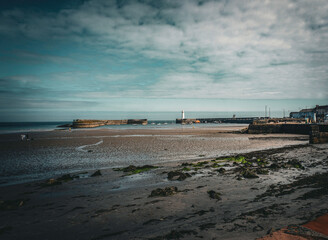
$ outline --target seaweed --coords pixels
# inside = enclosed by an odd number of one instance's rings
[[[122,171],[128,173],[129,173],[129,175],[137,174],[140,173],[148,171],[152,169],[158,168],[157,166],[147,165],[139,166],[129,165],[128,167],[122,168],[113,168],[114,171]]]

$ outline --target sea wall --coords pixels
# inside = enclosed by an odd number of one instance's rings
[[[306,124],[250,124],[248,128],[248,133],[252,134],[269,133],[284,133],[301,134],[308,135],[310,131],[310,126],[312,125]]]
[[[82,119],[78,119],[73,121],[72,126],[74,128],[92,128],[107,125],[114,125],[133,124],[140,124],[144,125],[148,124],[148,120],[146,119],[136,119],[118,120],[94,120]]]
[[[247,133],[251,134],[276,133],[285,133],[296,134],[309,135],[310,143],[327,143],[328,141],[328,125],[316,124],[250,124],[248,128]]]
[[[311,144],[328,143],[328,125],[313,125],[312,124],[311,129],[309,136],[309,141]]]
[[[257,119],[259,118],[252,117],[248,118],[198,118],[190,119],[192,118],[182,119],[176,119],[176,123],[179,124],[183,124],[200,123],[244,123],[248,124],[253,122],[256,118]]]

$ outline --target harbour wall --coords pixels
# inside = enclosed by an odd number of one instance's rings
[[[176,123],[178,124],[182,124],[201,123],[242,123],[249,124],[253,122],[254,120],[259,119],[256,117],[252,117],[248,118],[198,118],[190,119],[192,118],[182,119],[176,119]]]
[[[135,119],[117,120],[92,120],[82,119],[78,119],[73,121],[72,126],[74,128],[91,128],[108,125],[115,125],[134,124],[148,125],[148,120],[146,119]]]
[[[328,141],[328,125],[326,124],[250,124],[248,128],[247,133],[251,134],[276,133],[285,133],[296,134],[309,135],[309,142],[314,144],[319,143],[327,143]]]

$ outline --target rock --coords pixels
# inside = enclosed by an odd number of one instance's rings
[[[266,169],[262,168],[257,168],[256,171],[257,174],[264,174],[266,175],[270,172]]]
[[[123,168],[123,172],[131,172],[136,170],[137,168],[137,167],[133,165],[132,165],[127,166],[129,167]]]
[[[98,170],[92,174],[91,177],[101,176],[102,175],[100,170]]]
[[[178,190],[177,187],[171,186],[172,187],[167,187],[163,189],[159,188],[156,189],[152,191],[149,197],[159,197],[159,196],[163,197],[172,195],[176,193],[177,193]]]
[[[217,171],[222,174],[224,174],[226,172],[225,168],[219,168]]]
[[[267,234],[271,234],[276,231],[275,228],[270,228],[267,232]]]
[[[247,169],[242,172],[241,173],[244,178],[258,178],[260,177],[256,175],[253,170]]]
[[[240,181],[244,179],[242,176],[238,175],[237,178],[238,181]]]
[[[63,175],[61,177],[57,178],[57,181],[64,181],[65,182],[73,180],[73,178],[70,174],[67,174]]]
[[[258,225],[253,228],[253,232],[262,231],[263,229],[263,227],[259,225]]]
[[[212,190],[211,190],[207,192],[210,198],[214,199],[221,200],[221,194]]]
[[[116,168],[112,169],[115,171],[119,171],[128,172],[130,174],[135,174],[140,173],[151,170],[151,169],[158,168],[155,166],[149,165],[139,166],[129,165],[128,167],[122,168]]]
[[[185,162],[186,163],[182,163],[181,166],[191,166],[193,164],[189,163]]]
[[[294,160],[290,160],[287,162],[287,166],[290,167],[301,169],[305,169],[304,168],[301,163],[297,160],[293,159]]]
[[[273,163],[268,167],[271,169],[278,169],[282,167],[278,165],[279,164]]]
[[[51,186],[60,185],[62,184],[62,182],[55,179],[49,179],[49,180],[42,184],[40,185],[45,187],[47,186]]]
[[[177,171],[172,171],[168,173],[168,179],[172,181],[176,180],[181,181],[185,180],[187,177],[191,177],[192,176],[188,173],[185,173]]]

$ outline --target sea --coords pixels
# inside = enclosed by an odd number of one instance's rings
[[[83,115],[80,119],[118,119],[116,120],[125,119],[148,119],[148,125],[113,125],[99,127],[102,128],[127,129],[132,129],[139,128],[137,129],[160,128],[176,128],[182,126],[175,123],[176,118],[181,118],[181,112],[110,112],[106,114],[95,114],[96,118],[91,115]],[[68,120],[54,121],[40,121],[18,122],[0,122],[0,134],[13,133],[25,133],[39,131],[51,131],[59,128],[58,126],[72,123],[73,119],[66,119]],[[265,114],[262,112],[185,112],[185,118],[230,118],[234,116],[238,118],[241,117],[263,117]],[[272,117],[282,117],[280,112],[272,112]],[[216,124],[202,124],[198,127],[209,127]]]

